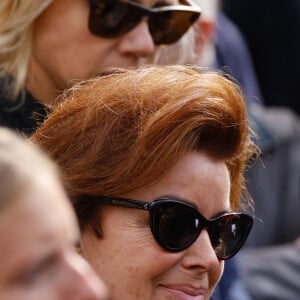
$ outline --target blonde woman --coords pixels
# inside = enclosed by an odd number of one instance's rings
[[[0,91],[0,124],[23,131],[29,135],[43,119],[45,114],[45,105],[51,103],[58,93],[68,87],[73,80],[85,79],[100,72],[106,67],[135,67],[143,63],[146,58],[152,56],[160,44],[170,44],[176,42],[200,16],[200,9],[192,5],[186,0],[181,4],[176,0],[172,0],[162,3],[158,0],[153,1],[143,0],[139,2],[122,0],[28,0],[24,1],[16,0],[1,0],[0,7],[0,68],[1,72]]]

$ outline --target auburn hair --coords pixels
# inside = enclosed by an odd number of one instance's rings
[[[62,169],[67,191],[76,209],[81,226],[90,221],[92,212],[87,212],[89,205],[84,199],[83,195],[121,195],[158,180],[166,173],[183,154],[189,151],[203,151],[213,158],[224,160],[230,173],[231,183],[230,203],[234,210],[239,209],[241,196],[246,192],[243,174],[249,159],[255,152],[248,125],[244,98],[239,87],[229,79],[219,73],[193,67],[176,65],[178,66],[145,66],[136,70],[108,69],[96,78],[79,83],[65,93],[60,104],[56,105],[49,117],[33,136],[32,140],[46,150]]]

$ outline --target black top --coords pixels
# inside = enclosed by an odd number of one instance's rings
[[[23,95],[18,96],[16,100],[12,100],[5,92],[3,88],[3,82],[0,81],[0,126],[8,127],[23,133],[28,136],[32,134],[33,132],[46,117],[46,106],[38,101],[26,90]]]

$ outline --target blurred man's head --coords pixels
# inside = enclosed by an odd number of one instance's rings
[[[215,34],[217,13],[219,5],[219,0],[193,0],[195,4],[201,7],[202,12],[200,17],[183,37],[175,44],[160,49],[155,53],[154,62],[160,64],[196,64],[202,66],[209,66],[214,62],[215,56]]]

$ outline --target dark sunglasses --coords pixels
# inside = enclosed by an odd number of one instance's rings
[[[178,252],[187,248],[196,240],[203,229],[207,229],[211,243],[215,251],[217,257],[221,260],[227,260],[236,254],[244,244],[253,225],[253,218],[247,214],[241,213],[227,213],[221,216],[211,219],[207,219],[203,216],[191,205],[177,200],[167,199],[159,199],[149,202],[128,199],[115,197],[101,196],[85,196],[84,200],[92,201],[98,204],[104,204],[144,210],[148,210],[150,215],[150,228],[155,239],[161,247],[169,251]]]
[[[200,8],[189,5],[167,5],[158,7],[148,8],[135,2],[127,0],[89,0],[90,6],[90,11],[88,27],[91,33],[97,36],[107,38],[114,38],[122,36],[131,30],[141,22],[144,17],[148,17],[148,26],[153,40],[156,45],[167,44],[171,44],[180,39],[183,35],[199,17],[201,12]]]

